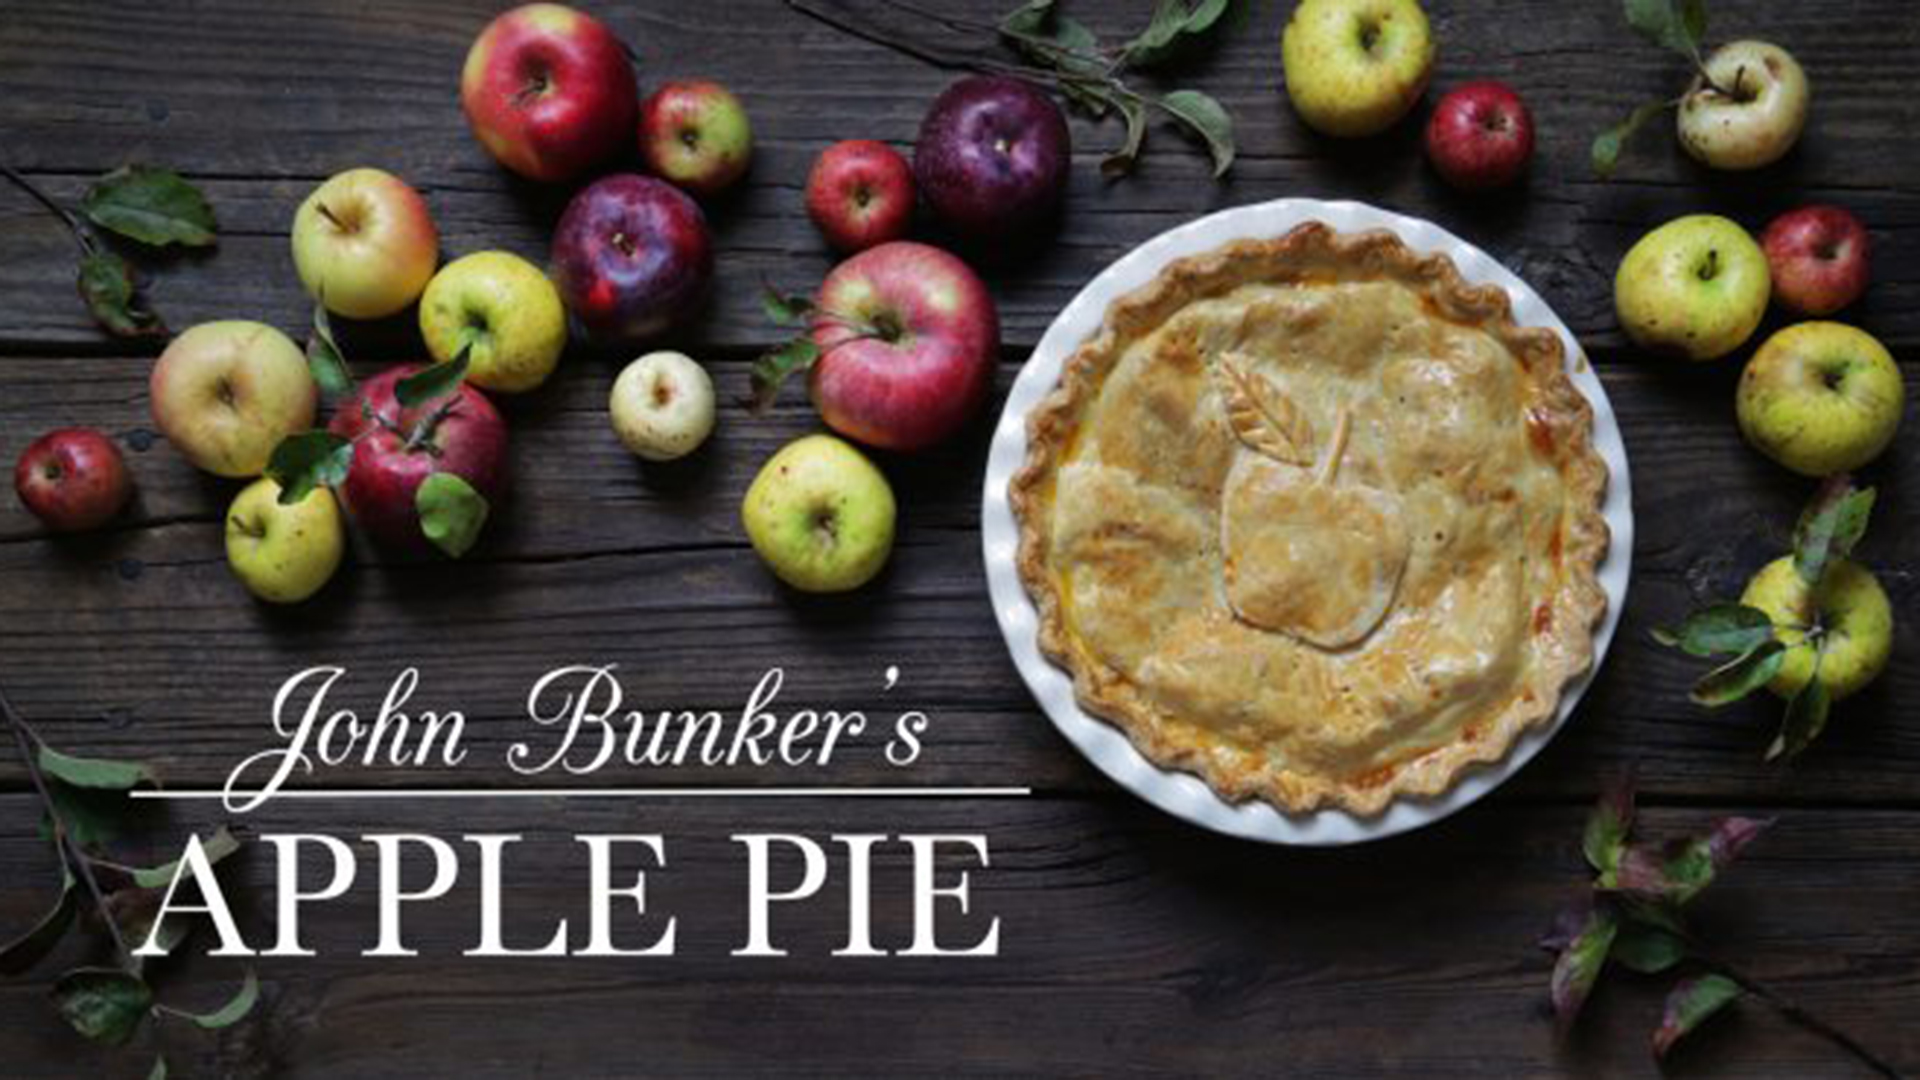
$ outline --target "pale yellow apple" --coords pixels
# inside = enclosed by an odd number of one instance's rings
[[[1296,111],[1310,126],[1328,135],[1359,138],[1378,133],[1402,118],[1420,98],[1430,78],[1436,51],[1428,21],[1418,0],[1300,0],[1283,32],[1282,53],[1286,88]]]
[[[1751,336],[1764,315],[1771,291],[1770,267],[1760,246],[1739,224],[1719,215],[1698,214],[1677,218],[1648,233],[1631,248],[1619,266],[1615,281],[1616,310],[1621,326],[1635,343],[1652,351],[1697,360],[1711,360],[1733,352]]]
[[[307,292],[331,311],[355,319],[381,318],[399,312],[418,298],[433,274],[438,259],[438,234],[423,197],[400,178],[376,168],[357,168],[337,174],[316,188],[297,210],[290,236],[295,268]]]
[[[1818,590],[1809,587],[1789,555],[1766,565],[1749,583],[1740,602],[1764,611],[1775,622],[1775,637],[1788,647],[1781,667],[1768,688],[1783,698],[1790,698],[1806,684],[1814,671],[1815,649],[1806,639],[1805,629],[1818,623],[1826,629],[1825,654],[1819,665],[1820,676],[1834,700],[1844,699],[1870,683],[1885,667],[1892,649],[1893,615],[1888,597],[1870,571],[1851,560],[1838,560],[1828,565]]]
[[[1897,364],[1879,340],[1856,328],[1832,321],[1811,321],[1787,327],[1773,334],[1756,352],[1742,374],[1735,402],[1741,430],[1756,449],[1795,472],[1815,477],[1856,470],[1878,457],[1892,442],[1904,412],[1904,383]]]
[[[854,589],[872,579],[884,565],[893,546],[897,503],[882,472],[852,445],[832,436],[822,434],[804,437],[787,445],[766,462],[749,488],[742,506],[742,522],[757,553],[781,580],[797,589],[810,592],[836,592]]]
[[[234,320],[197,324],[175,338],[158,358],[150,377],[151,410],[156,426],[177,449],[198,467],[224,477],[249,477],[262,473],[274,448],[288,435],[313,427],[319,394],[301,349],[282,332],[263,323]]]
[[[1696,77],[1678,107],[1676,121],[1679,140],[1690,155],[1710,167],[1729,171],[1760,168],[1780,158],[1794,145],[1804,128],[1810,99],[1809,83],[1802,68],[1785,49],[1763,41],[1743,40],[1720,46],[1704,61],[1704,74]]]
[[[307,599],[325,585],[340,565],[344,549],[343,525],[334,495],[326,487],[317,487],[297,503],[286,505],[279,501],[281,488],[272,478],[262,478],[243,489],[230,506],[226,520],[226,551],[231,569],[247,589],[258,598],[272,603],[294,603]]]
[[[709,374],[694,360],[682,353],[658,350],[635,359],[618,376],[610,392],[609,413],[616,435],[632,453],[649,461],[667,461],[683,457],[699,447],[712,432],[715,422],[715,394]]]
[[[559,294],[545,274],[526,260],[505,251],[486,251],[464,256],[446,265],[430,281],[420,303],[420,327],[429,351],[436,361],[447,362],[468,349],[468,381],[484,389],[511,393],[539,387],[555,370],[567,340],[566,316]]]

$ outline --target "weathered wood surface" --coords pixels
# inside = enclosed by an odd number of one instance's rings
[[[1361,198],[1435,220],[1521,271],[1584,339],[1619,415],[1634,470],[1636,575],[1619,639],[1586,704],[1554,746],[1487,804],[1429,832],[1354,852],[1280,852],[1201,835],[1118,793],[1051,731],[1011,669],[985,596],[976,518],[987,420],[954,445],[917,459],[882,459],[901,496],[904,528],[891,570],[854,599],[805,599],[777,588],[746,550],[735,509],[761,459],[817,422],[796,392],[767,419],[727,408],[713,444],[681,466],[642,469],[617,446],[603,416],[615,358],[577,350],[552,386],[511,405],[515,504],[466,563],[392,566],[365,549],[314,604],[282,612],[248,602],[223,565],[219,519],[234,487],[199,476],[151,434],[144,383],[151,351],[102,339],[72,296],[70,241],[31,202],[0,188],[0,462],[55,424],[93,424],[123,435],[143,495],[136,512],[105,536],[54,541],[11,500],[0,501],[0,678],[60,746],[154,759],[174,784],[211,784],[267,741],[267,704],[280,679],[312,663],[346,664],[350,703],[370,711],[399,664],[422,669],[420,704],[465,708],[475,762],[492,763],[524,732],[527,685],[556,664],[617,662],[634,705],[737,709],[761,671],[782,665],[790,704],[933,713],[926,756],[906,775],[866,751],[835,764],[833,781],[1033,785],[1034,798],[990,803],[376,804],[381,813],[290,803],[253,823],[265,830],[522,828],[544,843],[516,879],[511,932],[529,938],[583,901],[568,831],[661,830],[670,840],[658,905],[683,916],[681,958],[650,962],[465,960],[472,892],[420,916],[418,962],[356,959],[373,924],[368,893],[314,915],[321,960],[267,962],[269,1015],[191,1062],[190,1074],[503,1076],[738,1071],[1605,1074],[1643,1072],[1658,990],[1628,981],[1604,991],[1581,1038],[1559,1049],[1539,1013],[1546,967],[1530,943],[1578,882],[1577,810],[1601,777],[1637,763],[1657,831],[1737,808],[1783,819],[1715,900],[1717,938],[1765,978],[1919,1071],[1920,738],[1900,704],[1920,694],[1920,644],[1903,624],[1889,676],[1843,709],[1823,746],[1791,770],[1762,764],[1772,705],[1705,714],[1683,699],[1696,666],[1651,646],[1645,632],[1700,598],[1730,594],[1783,544],[1807,486],[1747,451],[1730,421],[1735,363],[1681,371],[1626,350],[1610,315],[1611,268],[1641,231],[1676,213],[1715,209],[1758,227],[1776,210],[1815,198],[1859,211],[1878,241],[1874,290],[1849,317],[1890,342],[1920,392],[1920,114],[1905,84],[1920,56],[1920,21],[1901,1],[1715,4],[1713,36],[1763,35],[1791,46],[1816,82],[1814,125],[1791,159],[1752,178],[1705,173],[1650,132],[1612,183],[1594,182],[1583,163],[1587,139],[1637,101],[1678,87],[1680,63],[1630,38],[1613,3],[1433,2],[1443,86],[1484,74],[1519,86],[1542,125],[1541,158],[1524,196],[1477,203],[1445,193],[1420,161],[1415,124],[1357,146],[1311,137],[1285,107],[1275,42],[1288,4],[1267,0],[1187,72],[1235,112],[1243,155],[1229,184],[1209,184],[1202,161],[1163,130],[1138,177],[1107,185],[1092,165],[1116,133],[1075,119],[1077,163],[1068,216],[1045,252],[988,273],[1007,326],[1003,390],[1054,313],[1095,271],[1141,240],[1210,209],[1285,195]],[[450,255],[503,246],[540,261],[565,194],[508,181],[468,137],[454,94],[459,60],[492,6],[462,3],[110,4],[0,4],[0,157],[63,199],[129,157],[171,164],[205,185],[223,220],[218,254],[161,261],[152,295],[176,328],[211,317],[258,317],[297,332],[307,318],[284,236],[296,202],[325,174],[360,163],[398,170],[426,191]],[[750,184],[713,211],[722,269],[714,310],[684,338],[732,393],[771,334],[752,296],[761,278],[804,289],[831,264],[799,207],[805,168],[825,143],[856,135],[910,143],[927,100],[950,77],[799,19],[775,0],[594,5],[644,56],[643,78],[713,75],[743,95],[758,130]],[[797,956],[782,962],[725,959],[741,932],[743,872],[729,830],[985,829],[996,844],[978,904],[1005,919],[1006,956],[981,962],[825,961],[844,911],[833,903],[792,916]],[[1681,1056],[1678,1069],[1734,1075],[1851,1075],[1827,1046],[1750,1006]],[[1911,433],[1865,477],[1882,489],[1874,534],[1863,549],[1909,622],[1920,598],[1920,510],[1909,490],[1919,462]],[[31,978],[1,984],[0,1072],[65,1077],[106,1059],[63,1031]],[[17,763],[0,772],[0,929],[31,919],[50,869]],[[363,368],[419,353],[405,318],[345,331]],[[330,779],[348,784],[511,782],[502,768],[471,765],[457,774],[363,770]],[[217,998],[233,964],[188,961],[175,985],[193,1003]],[[624,773],[634,783],[749,783],[766,776],[721,769]],[[1080,0],[1075,14],[1116,35],[1145,17],[1134,5]],[[878,881],[882,934],[902,935],[904,870]],[[270,867],[258,856],[238,868],[256,899],[270,899]],[[986,17],[1008,4],[979,0],[940,7]],[[168,820],[167,841],[206,817],[185,810]]]

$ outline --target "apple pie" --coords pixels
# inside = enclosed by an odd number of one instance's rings
[[[1152,282],[1112,303],[1101,329],[1067,360],[1060,383],[1028,419],[1029,453],[1009,492],[1021,529],[1019,572],[1039,611],[1041,650],[1071,675],[1082,706],[1119,726],[1152,761],[1195,773],[1228,800],[1263,799],[1289,812],[1332,806],[1373,815],[1399,794],[1440,794],[1471,764],[1499,759],[1524,731],[1554,715],[1566,682],[1588,669],[1606,597],[1595,576],[1609,541],[1601,509],[1608,469],[1591,444],[1592,410],[1569,378],[1561,339],[1551,330],[1516,326],[1502,288],[1467,284],[1445,256],[1416,254],[1384,230],[1345,234],[1313,222],[1275,239],[1239,241],[1171,264]]]

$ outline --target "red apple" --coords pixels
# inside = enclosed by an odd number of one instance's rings
[[[904,237],[910,226],[915,199],[912,169],[903,157],[886,144],[870,140],[850,140],[834,144],[821,153],[812,168],[806,188],[806,206],[810,218],[832,246],[849,254]]]
[[[752,135],[746,112],[736,96],[719,84],[711,81],[676,81],[663,84],[642,103],[639,124],[639,142],[642,155],[652,173],[698,196],[711,196],[731,186],[746,173],[751,157]]]
[[[810,372],[811,396],[824,421],[838,432],[873,446],[896,450],[922,449],[951,435],[977,410],[988,392],[1000,342],[998,312],[984,284],[961,260],[939,248],[898,240],[861,252],[837,266],[821,285],[812,337],[822,353]]]
[[[93,428],[63,428],[45,434],[28,446],[18,460],[14,474],[16,494],[27,508],[52,530],[66,532],[90,530],[108,522],[123,508],[132,492],[132,483],[122,455],[110,438]]]
[[[556,181],[572,178],[604,160],[631,139],[638,105],[633,68],[622,43],[605,25],[585,14],[559,4],[537,3],[515,8],[495,18],[478,36],[465,59],[461,81],[462,105],[476,137],[500,164],[533,180]]]
[[[664,332],[698,310],[710,286],[715,259],[702,210],[687,194],[656,178],[621,174],[602,178],[580,191],[569,203],[554,232],[551,253],[552,276],[564,302],[587,336],[596,342],[632,344]]]
[[[1862,296],[1870,280],[1870,238],[1860,221],[1850,212],[1837,206],[1816,204],[1801,207],[1776,217],[1762,234],[1761,245],[1770,266],[1774,298],[1789,309],[1807,316],[1826,316],[1844,308]]]
[[[480,391],[463,383],[453,396],[430,401],[410,410],[400,406],[393,389],[399,380],[421,369],[423,365],[398,365],[361,384],[355,401],[337,412],[330,426],[335,433],[358,440],[349,473],[338,492],[353,518],[376,542],[398,551],[427,552],[433,549],[421,529],[415,493],[429,475],[439,472],[455,473],[496,506],[505,482],[507,429],[498,411]]]
[[[1471,191],[1504,187],[1524,173],[1534,148],[1533,121],[1523,101],[1510,87],[1495,80],[1468,82],[1449,92],[1437,103],[1425,131],[1426,151],[1437,172],[1453,187]]]

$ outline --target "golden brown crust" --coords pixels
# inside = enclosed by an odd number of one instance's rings
[[[1507,293],[1496,285],[1470,285],[1444,255],[1419,255],[1383,229],[1345,234],[1311,221],[1278,238],[1236,241],[1168,265],[1152,282],[1112,302],[1100,329],[1065,362],[1059,386],[1028,416],[1028,459],[1009,485],[1010,502],[1021,527],[1017,569],[1038,610],[1040,650],[1072,676],[1077,698],[1088,711],[1118,725],[1141,752],[1161,766],[1193,772],[1229,800],[1262,799],[1294,813],[1330,805],[1372,816],[1399,795],[1432,796],[1450,789],[1464,769],[1501,759],[1524,732],[1553,716],[1566,686],[1593,663],[1593,631],[1608,603],[1596,575],[1610,540],[1602,509],[1609,470],[1592,445],[1592,409],[1567,375],[1562,342],[1554,331],[1515,325]],[[1442,317],[1483,329],[1519,360],[1537,391],[1528,421],[1540,442],[1553,447],[1570,503],[1563,519],[1560,585],[1542,631],[1553,638],[1552,658],[1500,712],[1464,727],[1460,738],[1364,776],[1329,778],[1247,760],[1249,755],[1224,753],[1149,700],[1117,672],[1075,651],[1055,579],[1048,571],[1050,504],[1055,473],[1069,447],[1081,411],[1096,394],[1106,373],[1128,346],[1193,301],[1253,283],[1323,280],[1395,280],[1428,299]]]

